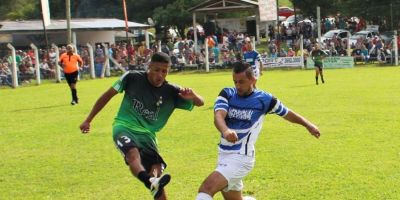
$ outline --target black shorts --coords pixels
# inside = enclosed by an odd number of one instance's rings
[[[68,85],[75,84],[77,82],[78,76],[78,71],[77,71],[70,73],[66,73],[64,74],[67,81]]]
[[[117,128],[118,132],[117,135],[114,135],[114,141],[116,146],[119,151],[123,154],[125,162],[128,165],[126,158],[126,156],[130,149],[137,148],[140,154],[142,166],[144,167],[147,173],[150,173],[153,165],[157,164],[161,164],[161,169],[164,170],[167,166],[160,154],[159,154],[156,146],[150,142],[149,143],[143,142],[142,138],[146,136],[142,134],[132,134],[133,132],[128,129],[126,129],[119,127],[118,128],[114,127],[114,132]]]
[[[321,72],[322,70],[322,64],[319,64],[315,63],[314,66],[320,70]]]

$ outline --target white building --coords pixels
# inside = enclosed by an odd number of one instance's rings
[[[87,19],[72,19],[70,25],[72,32],[72,41],[77,45],[85,45],[89,43],[93,45],[97,43],[108,43],[113,44],[121,35],[125,35],[125,20],[113,19],[85,18]],[[25,21],[0,21],[0,44],[10,43],[16,47],[28,47],[32,43],[38,46],[43,46],[46,44],[42,20],[27,20]],[[49,44],[63,45],[67,43],[67,20],[60,20],[52,19],[50,25],[46,27],[46,30]],[[131,39],[138,36],[140,34],[144,34],[147,29],[151,27],[150,25],[143,24],[132,22],[128,22],[128,26],[130,31],[129,36]]]

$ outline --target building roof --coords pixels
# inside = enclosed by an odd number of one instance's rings
[[[91,18],[80,19],[71,19],[70,25],[72,30],[76,31],[77,30],[125,30],[125,21],[123,20],[112,18],[113,19]],[[24,20],[20,21],[0,21],[0,33],[9,33],[33,31],[43,31],[43,25],[41,20]],[[58,20],[53,18],[50,25],[46,27],[46,31],[65,31],[67,28],[67,20],[63,19]],[[128,25],[130,29],[147,29],[153,26],[128,21]]]
[[[250,0],[206,0],[189,9],[189,12],[199,12],[210,13],[229,12],[241,10],[246,10],[251,9],[258,8],[258,1]]]

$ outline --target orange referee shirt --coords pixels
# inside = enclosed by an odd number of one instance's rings
[[[83,63],[81,58],[78,54],[68,55],[67,53],[64,53],[60,56],[59,60],[63,65],[64,73],[72,73],[76,71],[78,71],[78,62],[81,63]]]

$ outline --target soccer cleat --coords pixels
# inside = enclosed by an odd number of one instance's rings
[[[168,184],[171,178],[172,177],[168,174],[165,174],[160,177],[154,177],[150,178],[151,185],[150,188],[151,193],[155,199],[161,196],[162,192],[163,192],[163,188]]]
[[[72,100],[71,103],[71,105],[74,105],[78,103],[74,100]]]

